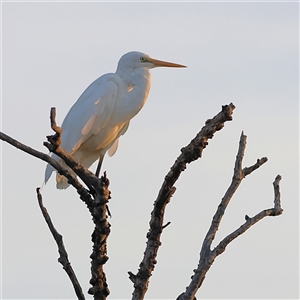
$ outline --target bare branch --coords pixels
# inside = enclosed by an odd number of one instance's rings
[[[47,211],[43,204],[42,196],[40,192],[40,188],[36,189],[39,206],[46,222],[56,242],[58,247],[58,251],[60,255],[58,262],[59,262],[63,265],[63,269],[65,270],[69,277],[73,285],[76,294],[78,299],[81,300],[85,300],[84,293],[83,295],[82,289],[78,281],[74,271],[68,259],[68,255],[66,250],[64,246],[63,239],[62,235],[58,233],[58,232],[55,228]]]
[[[50,122],[52,130],[56,133],[54,136],[47,136],[48,141],[54,146],[59,147],[61,143],[61,136],[62,130],[58,125],[57,127],[56,120],[56,108],[54,107],[52,107],[50,111]]]
[[[237,155],[234,169],[234,173],[231,184],[225,194],[220,203],[214,216],[210,227],[202,245],[198,267],[194,271],[190,285],[187,288],[185,292],[178,296],[177,300],[188,300],[195,299],[195,294],[202,284],[205,278],[205,276],[217,256],[224,252],[228,244],[251,227],[253,225],[266,216],[276,216],[281,214],[283,210],[281,209],[280,200],[279,183],[281,179],[280,175],[277,176],[273,184],[275,193],[274,208],[261,211],[261,212],[251,218],[247,215],[245,216],[246,222],[236,230],[227,236],[211,251],[211,246],[214,239],[222,218],[231,199],[244,177],[248,175],[257,169],[267,161],[266,157],[257,160],[257,161],[253,166],[242,169],[242,161],[246,145],[246,136],[242,133],[240,139],[238,153]]]
[[[60,164],[55,160],[53,159],[48,155],[42,152],[36,150],[14,139],[7,135],[2,132],[0,132],[0,139],[23,151],[50,164],[56,169],[57,169],[59,173],[67,177],[71,184],[76,188],[78,187],[78,188],[82,187],[80,183],[77,180],[69,171],[62,168]]]
[[[110,191],[108,190],[109,182],[105,173],[100,179],[94,176],[94,174],[82,166],[70,155],[60,148],[61,128],[56,125],[55,118],[55,108],[52,108],[50,113],[51,127],[55,132],[55,136],[47,136],[49,143],[45,143],[48,149],[62,158],[65,162],[86,184],[90,190],[85,189],[79,182],[72,172],[63,168],[59,163],[48,155],[33,149],[23,144],[0,132],[0,138],[17,148],[29,154],[45,161],[52,165],[58,172],[68,178],[68,182],[75,187],[80,197],[86,204],[92,216],[95,227],[92,235],[93,247],[93,252],[91,255],[91,269],[92,277],[90,281],[92,286],[88,292],[94,296],[94,300],[104,300],[110,294],[108,287],[105,274],[103,270],[103,266],[108,259],[106,243],[110,230],[110,225],[107,221],[107,217],[106,212],[107,204],[110,198]],[[41,200],[41,195],[37,197]],[[55,238],[60,239],[59,235]],[[66,263],[61,259],[63,263]]]
[[[51,151],[63,159],[66,164],[79,176],[88,187],[94,198],[92,201],[85,201],[92,216],[95,227],[92,235],[93,251],[90,257],[92,259],[91,268],[92,277],[89,283],[93,286],[89,289],[88,293],[94,296],[94,300],[105,300],[110,293],[106,280],[106,276],[103,270],[103,265],[108,261],[107,250],[107,239],[110,232],[110,225],[107,220],[107,204],[110,197],[110,191],[108,190],[109,182],[105,173],[100,179],[82,165],[69,154],[60,147],[62,129],[56,125],[56,112],[55,108],[51,108],[50,116],[51,128],[55,131],[55,135],[51,136],[47,136],[47,138],[50,143],[44,143],[45,146]]]
[[[172,223],[170,221],[168,222],[164,225],[163,224],[162,229],[164,229]]]
[[[148,287],[150,277],[154,269],[156,262],[156,258],[159,247],[161,245],[160,238],[163,228],[163,222],[165,207],[170,200],[176,189],[173,186],[181,174],[186,168],[186,164],[198,159],[202,156],[202,152],[208,144],[208,139],[211,139],[216,131],[221,130],[224,126],[224,122],[232,120],[232,114],[235,106],[231,103],[222,107],[222,111],[212,118],[206,121],[205,125],[192,141],[185,147],[181,149],[181,153],[166,176],[158,195],[154,203],[154,208],[151,214],[150,229],[147,235],[147,239],[148,239],[142,262],[140,263],[138,272],[135,276],[132,272],[128,272],[130,280],[134,283],[134,289],[132,299],[143,299]]]
[[[36,150],[12,138],[1,132],[0,133],[0,139],[25,152],[50,164],[51,165],[61,174],[68,178],[69,183],[75,187],[81,198],[81,199],[87,203],[91,203],[92,200],[90,195],[88,191],[84,188],[73,174],[67,170],[62,167],[58,162],[48,155],[42,152]]]
[[[281,179],[281,175],[277,175],[274,182],[273,182],[275,198],[274,201],[274,208],[264,210],[257,214],[253,217],[248,217],[245,223],[242,225],[236,230],[223,239],[213,251],[216,255],[216,256],[220,254],[225,251],[226,246],[233,240],[237,237],[242,234],[247,230],[253,225],[262,219],[267,216],[277,216],[281,214],[282,214],[283,210],[280,204],[280,200],[279,183]]]
[[[201,252],[205,253],[209,250],[214,239],[219,226],[226,209],[232,197],[239,186],[244,177],[260,167],[263,163],[267,162],[267,158],[258,159],[255,165],[247,168],[242,169],[242,162],[244,155],[246,144],[247,136],[242,132],[239,143],[239,147],[237,155],[234,169],[234,173],[231,184],[225,194],[213,218],[213,220],[209,230],[204,240]]]
[[[106,208],[107,208],[106,204],[110,198],[110,191],[108,190],[109,182],[106,176],[105,171],[104,174],[100,179],[100,188],[97,186],[95,199],[92,206],[89,209],[92,215],[95,226],[94,231],[92,235],[93,247],[93,251],[90,257],[92,260],[91,265],[91,269],[92,277],[89,283],[93,286],[89,289],[88,293],[94,296],[94,300],[105,300],[110,293],[103,268],[103,266],[107,261],[109,259],[107,255],[107,239],[110,232],[110,226],[111,226],[107,220]]]
[[[282,178],[280,175],[277,175],[274,182],[273,181],[274,193],[274,206],[275,212],[274,210],[274,215],[278,215],[282,213],[283,211],[283,209],[281,207],[281,201],[280,197],[281,197],[280,193],[279,184]]]
[[[245,167],[242,171],[243,172],[243,176],[245,177],[250,174],[255,170],[257,169],[268,160],[267,157],[264,157],[260,159],[257,159],[257,162],[253,165],[249,167]]]
[[[105,300],[110,293],[106,280],[106,276],[103,270],[103,266],[108,259],[106,243],[110,230],[110,225],[107,221],[107,204],[110,198],[109,183],[105,173],[100,179],[91,172],[82,166],[69,154],[60,148],[62,129],[56,125],[55,116],[55,108],[51,108],[50,118],[51,122],[51,128],[55,131],[54,135],[47,137],[48,141],[43,144],[52,152],[63,159],[66,164],[72,171],[62,168],[60,164],[48,155],[28,147],[0,132],[0,138],[25,152],[49,163],[61,174],[67,178],[69,183],[75,187],[81,198],[86,204],[92,216],[95,227],[92,235],[93,249],[91,267],[92,277],[90,281],[92,286],[87,293],[94,295],[94,300]],[[185,168],[187,164],[201,157],[204,149],[208,144],[208,139],[212,139],[215,132],[222,129],[226,121],[232,120],[232,116],[235,106],[231,103],[222,107],[222,111],[212,118],[206,121],[205,125],[192,141],[185,147],[181,149],[181,153],[166,176],[156,199],[149,224],[150,228],[147,234],[147,242],[145,252],[137,274],[128,271],[130,280],[134,283],[134,289],[132,299],[143,299],[148,288],[149,280],[154,268],[159,247],[161,245],[160,238],[162,232],[171,222],[163,223],[165,209],[176,189],[174,185]],[[218,207],[204,241],[201,249],[198,267],[194,271],[190,285],[177,299],[196,299],[195,295],[205,278],[207,272],[217,256],[224,252],[228,244],[260,220],[267,216],[279,216],[283,211],[281,207],[279,185],[282,176],[278,175],[273,183],[275,196],[274,203],[274,208],[264,210],[253,217],[245,216],[246,222],[227,236],[211,251],[211,246],[226,209],[232,197],[243,179],[257,169],[267,161],[266,157],[257,160],[255,164],[249,167],[242,168],[242,162],[246,145],[246,137],[242,132],[236,159],[232,181]],[[42,202],[42,196],[37,188],[37,196],[41,210],[51,232],[58,246],[60,256],[59,260],[72,281],[78,299],[84,299],[84,295],[68,260],[68,256],[63,244],[62,237],[55,229],[48,213]],[[85,189],[79,182],[72,172],[73,171],[79,176],[89,189]]]

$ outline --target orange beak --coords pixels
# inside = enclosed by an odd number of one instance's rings
[[[155,67],[167,67],[182,68],[186,68],[186,66],[180,64],[174,63],[158,60],[151,58],[149,58],[149,62],[153,63]]]

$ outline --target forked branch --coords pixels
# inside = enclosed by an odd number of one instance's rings
[[[176,300],[188,300],[195,299],[195,295],[205,279],[205,276],[217,256],[224,252],[228,244],[240,235],[247,231],[250,227],[266,216],[275,216],[280,215],[283,211],[280,204],[280,200],[279,183],[281,179],[280,175],[277,176],[273,184],[275,196],[274,204],[274,208],[267,209],[262,211],[253,217],[245,216],[246,222],[237,229],[224,238],[212,251],[211,246],[226,209],[232,197],[243,179],[257,169],[267,161],[266,157],[257,160],[255,164],[249,167],[242,169],[242,162],[246,145],[246,137],[242,132],[240,139],[239,147],[234,169],[234,174],[230,185],[220,203],[214,216],[210,227],[203,242],[200,254],[200,258],[197,269],[194,270],[194,274],[190,283],[185,292],[180,295]]]
[[[143,299],[148,288],[149,280],[154,268],[159,247],[161,245],[160,238],[162,231],[164,227],[163,223],[165,208],[167,204],[176,190],[174,185],[180,175],[186,168],[186,164],[196,160],[201,157],[204,149],[208,144],[208,140],[213,138],[215,132],[222,129],[226,121],[231,121],[233,112],[235,106],[231,103],[228,105],[223,106],[221,112],[211,119],[207,120],[205,124],[193,140],[185,147],[181,149],[181,153],[166,176],[163,183],[156,200],[155,200],[153,210],[151,214],[150,227],[147,237],[148,240],[146,246],[143,259],[139,266],[138,272],[135,276],[132,272],[128,272],[130,280],[134,283],[134,290],[132,295],[132,299]]]
[[[55,108],[52,108],[50,116],[51,127],[56,133],[47,137],[48,141],[43,144],[51,151],[63,159],[68,167],[78,175],[86,185],[88,190],[79,182],[74,174],[67,169],[62,168],[60,164],[50,156],[35,150],[19,142],[0,132],[0,138],[25,152],[49,163],[61,174],[67,178],[69,183],[75,187],[81,198],[86,204],[92,216],[95,226],[92,236],[93,248],[91,268],[92,276],[90,282],[92,286],[88,292],[97,300],[104,300],[110,293],[107,284],[103,266],[108,259],[106,245],[107,238],[110,232],[110,225],[107,220],[106,205],[110,199],[109,182],[105,174],[99,179],[91,172],[82,166],[69,154],[60,148],[62,129],[56,125],[55,116]],[[222,107],[222,111],[207,121],[201,130],[187,146],[181,149],[181,153],[174,163],[164,180],[155,202],[150,221],[150,227],[147,237],[147,243],[143,258],[136,275],[128,271],[130,280],[134,283],[134,289],[132,299],[143,299],[148,288],[149,279],[153,272],[160,243],[161,232],[171,223],[163,224],[165,208],[176,190],[174,184],[185,169],[187,164],[201,157],[204,149],[208,144],[208,139],[212,138],[215,132],[223,128],[225,122],[232,120],[232,114],[235,106],[231,103]],[[245,215],[245,223],[227,236],[212,250],[211,247],[225,211],[232,197],[243,179],[268,161],[266,157],[257,160],[251,167],[241,168],[246,145],[246,136],[242,133],[240,138],[239,147],[235,163],[232,181],[215,213],[210,227],[204,239],[200,253],[200,259],[191,281],[185,292],[176,299],[195,299],[195,294],[202,284],[207,272],[218,255],[224,252],[228,244],[240,235],[247,231],[251,226],[267,216],[279,216],[283,211],[281,207],[279,185],[282,176],[278,175],[273,183],[275,196],[274,203],[274,208],[264,210],[252,217]],[[38,187],[37,194],[40,208],[59,249],[60,256],[59,261],[63,265],[73,284],[78,299],[85,299],[82,291],[68,260],[68,257],[63,245],[62,236],[57,232],[52,223],[49,215],[42,202],[42,197]]]
[[[90,191],[85,191],[93,196],[87,199],[81,198],[86,204],[92,216],[95,227],[92,235],[93,251],[90,257],[92,259],[91,268],[92,277],[90,281],[91,287],[88,292],[89,294],[93,295],[95,300],[104,300],[110,293],[106,279],[106,276],[103,270],[103,266],[108,260],[106,243],[110,230],[110,225],[107,220],[107,204],[110,198],[110,191],[108,190],[109,182],[105,172],[103,176],[100,179],[80,164],[70,155],[62,149],[60,147],[62,129],[56,125],[55,116],[56,118],[55,108],[51,108],[50,116],[51,128],[55,131],[55,135],[51,136],[47,136],[49,143],[44,143],[45,146],[51,151],[63,159],[67,166],[69,166],[83,181],[87,185]]]
[[[55,168],[59,173],[67,178],[69,183],[75,187],[78,193],[87,206],[92,216],[95,226],[92,236],[93,246],[93,252],[91,255],[91,269],[92,277],[90,281],[92,286],[88,292],[93,295],[95,300],[104,300],[110,293],[108,287],[105,274],[103,270],[103,266],[108,259],[106,247],[107,238],[110,232],[110,225],[107,220],[107,204],[110,198],[109,181],[105,174],[99,179],[91,172],[82,166],[69,154],[60,148],[61,135],[62,129],[56,125],[55,116],[55,108],[52,108],[50,113],[51,127],[56,133],[52,136],[47,136],[48,142],[44,143],[46,147],[64,160],[66,164],[79,176],[89,189],[86,189],[70,171],[62,167],[58,162],[48,155],[31,148],[8,136],[0,131],[0,138],[15,147],[35,157],[47,162]],[[56,231],[53,225],[49,225],[49,215],[44,208],[41,201],[42,197],[38,189],[37,189],[39,204],[45,219],[54,238],[59,245],[59,250],[61,255],[60,260],[67,272],[69,272],[69,263],[66,259],[66,253],[62,248],[62,237]],[[80,291],[77,287],[75,291],[79,299],[83,299]]]

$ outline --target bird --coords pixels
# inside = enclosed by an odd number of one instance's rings
[[[109,156],[113,156],[117,150],[119,138],[128,130],[130,121],[143,107],[147,99],[151,84],[151,78],[150,69],[158,67],[162,67],[185,68],[186,66],[180,64],[163,61],[155,59],[144,53],[136,51],[132,51],[125,54],[121,57],[118,63],[116,72],[104,74],[89,85],[70,109],[62,123],[61,148],[73,156],[84,167],[89,168],[98,159],[98,165],[95,174],[98,178],[100,171],[103,159],[107,151]],[[65,189],[69,186],[67,178],[57,172],[56,177],[56,187],[59,189]],[[55,169],[49,163],[46,167],[44,181],[45,185]],[[76,175],[73,171],[68,168],[62,159],[53,153],[51,157],[61,164],[61,166],[69,170],[72,174]]]

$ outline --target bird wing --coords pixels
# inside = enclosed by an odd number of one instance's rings
[[[128,121],[128,122],[124,124],[124,125],[120,131],[118,135],[118,136],[114,142],[108,150],[108,154],[110,157],[114,155],[118,148],[118,144],[119,138],[121,135],[125,134],[125,133],[127,130],[129,126],[130,121]]]
[[[69,153],[74,153],[80,146],[83,143],[93,134],[97,134],[100,130],[109,120],[113,111],[118,91],[118,87],[114,81],[102,76],[92,83],[83,93],[72,107],[65,118],[62,125],[62,142],[61,147]]]
[[[110,157],[114,155],[116,151],[117,151],[119,138],[117,138],[108,150],[107,152]]]

